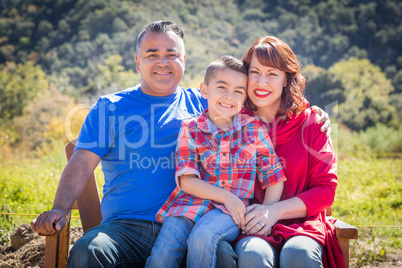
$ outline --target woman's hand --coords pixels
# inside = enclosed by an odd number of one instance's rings
[[[323,110],[317,106],[313,106],[312,105],[311,110],[316,113],[320,116],[317,122],[318,123],[320,123],[325,122],[321,128],[321,132],[327,131],[326,132],[326,138],[327,136],[328,138],[332,131],[330,123],[329,115]]]
[[[272,228],[278,220],[278,216],[275,207],[272,205],[266,205],[254,204],[246,208],[246,214],[245,219],[246,225],[243,229],[243,234],[254,235],[258,235],[267,236],[271,234]]]

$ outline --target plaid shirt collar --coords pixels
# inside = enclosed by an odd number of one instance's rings
[[[216,134],[226,132],[221,129],[216,127],[209,119],[207,115],[208,109],[201,114],[197,120],[197,127],[202,131],[207,133]],[[253,120],[254,119],[249,116],[245,115],[239,112],[234,116],[233,121],[229,129],[230,132],[240,131],[242,128],[242,126],[247,124]]]

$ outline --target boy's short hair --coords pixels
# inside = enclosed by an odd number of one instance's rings
[[[240,60],[232,56],[225,55],[220,58],[216,60],[209,64],[206,70],[205,76],[204,79],[204,83],[208,85],[211,79],[213,78],[217,71],[223,70],[227,68],[236,71],[243,73],[247,76],[247,68],[245,64]]]

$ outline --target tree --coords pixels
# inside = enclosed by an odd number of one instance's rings
[[[124,67],[121,64],[123,58],[119,55],[113,55],[106,59],[104,65],[98,65],[98,68],[101,74],[95,79],[97,90],[98,90],[97,94],[105,94],[119,91],[124,89],[135,85],[140,82],[139,74],[135,74],[133,70],[125,71]]]
[[[313,65],[308,65],[303,68],[302,72],[305,77],[307,81],[306,86],[306,90],[305,95],[311,106],[312,105],[316,105],[323,108],[326,106],[332,106],[333,103],[345,101],[344,90],[342,83],[339,79],[336,79],[334,75],[327,70],[323,68]]]
[[[394,89],[390,81],[378,66],[374,65],[367,59],[360,60],[356,58],[350,58],[349,60],[336,63],[328,70],[333,74],[335,78],[340,80],[345,91],[345,101],[336,106],[335,108],[339,114],[339,121],[354,130],[361,130],[374,125],[378,122],[388,124],[392,118],[392,114],[396,109],[389,104],[389,95]]]
[[[17,115],[21,115],[22,111],[26,104],[36,96],[38,92],[48,89],[48,83],[45,75],[40,66],[35,66],[33,62],[28,61],[24,64],[15,65],[14,63],[10,63],[0,69],[0,119],[11,119]]]

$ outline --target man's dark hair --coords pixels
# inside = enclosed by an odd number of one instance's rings
[[[143,37],[147,32],[160,33],[167,33],[170,31],[174,32],[178,37],[182,39],[184,38],[184,34],[181,28],[173,22],[171,21],[163,20],[159,20],[161,21],[156,21],[146,25],[139,35],[137,39],[136,47],[136,51],[137,53]]]
[[[243,73],[247,75],[247,69],[244,63],[240,60],[232,56],[225,55],[209,64],[206,70],[205,76],[204,79],[204,83],[208,85],[210,81],[214,76],[216,72],[228,68],[235,71]]]

